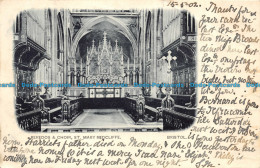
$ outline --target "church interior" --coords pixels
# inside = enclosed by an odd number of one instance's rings
[[[20,12],[15,19],[13,27],[14,54],[15,92],[16,102],[15,106],[18,126],[23,130],[49,132],[80,132],[103,131],[123,131],[130,132],[178,130],[187,128],[193,124],[196,117],[196,91],[194,87],[190,87],[190,83],[196,81],[196,49],[197,45],[196,38],[196,20],[188,11],[173,9],[115,10],[59,9],[32,9]],[[22,84],[36,84],[31,87]],[[173,86],[168,84],[177,84]]]

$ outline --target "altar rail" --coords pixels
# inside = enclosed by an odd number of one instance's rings
[[[124,106],[124,98],[97,98],[99,99],[91,98],[82,98],[82,103],[83,109],[108,109],[123,108]]]
[[[103,87],[70,87],[68,91],[68,96],[71,97],[77,97],[94,98],[123,98],[126,96],[124,95],[134,96],[138,96],[141,92],[140,88],[129,86],[127,87],[107,87],[109,88]]]

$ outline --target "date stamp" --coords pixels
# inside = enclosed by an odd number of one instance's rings
[[[201,5],[196,2],[181,2],[181,3],[174,1],[168,1],[170,2],[166,5],[169,6],[173,7],[177,6],[182,8],[185,7],[201,7]]]

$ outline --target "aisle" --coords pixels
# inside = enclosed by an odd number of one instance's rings
[[[153,132],[155,131],[159,131],[163,129],[163,123],[161,122],[142,122],[135,123],[128,114],[125,113],[123,109],[84,109],[84,112],[77,117],[71,124],[65,123],[50,123],[46,125],[42,125],[42,132],[105,132],[123,132],[144,132],[149,131]]]
[[[73,122],[71,125],[72,126],[80,127],[103,128],[112,128],[123,127],[127,127],[131,126],[135,124],[133,120],[121,109],[87,109],[75,120]]]

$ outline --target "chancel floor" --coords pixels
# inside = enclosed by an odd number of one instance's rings
[[[125,113],[120,109],[87,109],[89,110],[84,110],[80,117],[77,118],[72,124],[72,126],[81,126],[90,127],[90,128],[94,126],[96,128],[106,128],[110,127],[111,128],[124,127],[128,127],[136,123]]]
[[[130,116],[126,113],[125,113],[123,109],[84,109],[82,114],[79,115],[70,125],[62,123],[54,123],[46,125],[42,125],[42,131],[47,132],[89,132],[112,131],[120,131],[118,132],[124,131],[128,132],[128,131],[132,132],[153,131],[159,131],[163,129],[163,123],[159,121],[160,122],[144,122],[140,121],[136,123],[134,122]]]

